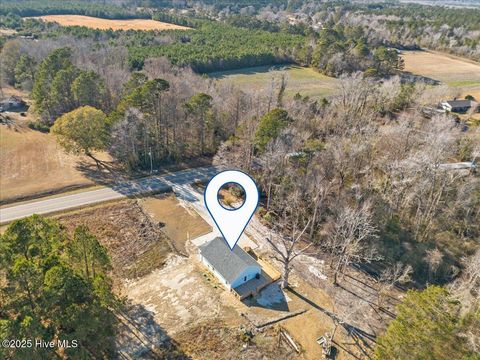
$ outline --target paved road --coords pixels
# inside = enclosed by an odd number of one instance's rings
[[[205,167],[193,169],[185,170],[162,176],[155,176],[127,182],[108,188],[86,191],[69,195],[32,202],[20,205],[16,205],[0,208],[0,223],[3,224],[34,214],[47,214],[76,208],[122,198],[151,193],[156,193],[170,191],[172,186],[190,184],[196,181],[206,181],[219,171],[212,167]]]

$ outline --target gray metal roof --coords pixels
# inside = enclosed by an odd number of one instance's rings
[[[452,108],[463,107],[468,107],[472,106],[472,101],[470,100],[449,100],[451,101],[446,101]]]
[[[242,249],[238,246],[235,246],[232,251],[221,237],[217,237],[205,245],[200,246],[200,253],[230,284],[235,280],[250,266],[254,266],[259,267],[258,263]]]

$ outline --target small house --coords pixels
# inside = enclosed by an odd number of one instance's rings
[[[246,283],[252,280],[259,279],[261,275],[261,266],[256,262],[254,258],[237,245],[231,250],[224,240],[218,236],[216,238],[200,247],[200,253],[201,259],[204,264],[218,279],[222,283],[230,290],[237,288]]]
[[[12,96],[0,102],[0,112],[13,111],[21,112],[22,111],[26,111],[28,108],[27,104],[20,97],[16,96]]]
[[[476,107],[476,111],[478,106],[476,102],[471,100],[451,100],[449,101],[445,101],[441,103],[441,107],[445,110],[451,112],[460,113],[464,113],[468,111],[473,107]]]

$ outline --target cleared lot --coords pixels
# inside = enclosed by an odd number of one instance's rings
[[[186,241],[206,234],[212,231],[212,227],[205,222],[195,211],[182,205],[173,194],[168,195],[160,195],[143,199],[139,202],[145,210],[152,218],[156,222],[162,224],[162,230],[171,240],[177,250],[186,255]]]
[[[125,200],[120,202],[102,205],[56,216],[71,232],[77,226],[87,226],[90,230],[108,250],[112,260],[113,273],[117,281],[120,282],[127,278],[134,278],[144,276],[154,270],[161,267],[165,262],[172,250],[168,239],[159,229],[143,212],[135,200]]]

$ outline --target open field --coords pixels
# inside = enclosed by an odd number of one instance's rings
[[[402,51],[402,57],[405,62],[405,70],[414,74],[425,76],[434,79],[438,80],[447,85],[456,88],[462,96],[469,94],[476,98],[480,98],[480,63],[451,55],[429,51]]]
[[[115,20],[98,18],[80,15],[48,15],[44,16],[34,17],[49,22],[55,22],[62,26],[84,26],[89,28],[105,30],[109,29],[116,30],[184,30],[189,29],[188,27],[147,19],[127,19]]]
[[[313,98],[319,98],[327,96],[332,93],[338,80],[320,73],[311,68],[289,65],[284,66],[264,66],[221,72],[216,72],[208,74],[210,77],[215,78],[224,83],[232,83],[238,86],[242,89],[258,91],[268,89],[274,78],[278,84],[282,74],[286,74],[287,86],[285,92],[287,96],[293,97],[296,93]]]
[[[7,113],[12,122],[8,125],[0,124],[0,203],[15,199],[22,199],[51,192],[60,189],[65,189],[93,185],[93,182],[77,169],[77,165],[84,159],[67,154],[57,145],[54,136],[30,129],[27,125],[30,115],[25,118],[16,113]]]

